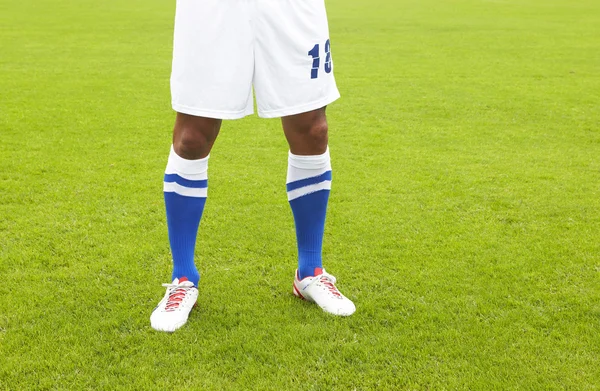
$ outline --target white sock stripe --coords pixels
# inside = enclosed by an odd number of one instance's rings
[[[192,160],[185,159],[177,155],[172,145],[171,148],[168,160],[167,167],[169,170],[173,170],[179,175],[183,174],[194,175],[201,173],[206,172],[208,168],[208,161],[210,155],[202,159]]]
[[[325,153],[321,155],[305,156],[294,155],[289,153],[286,183],[290,183],[309,178],[319,176],[326,172],[331,170],[331,162],[329,154],[329,149],[327,149]]]
[[[331,190],[331,181],[327,180],[319,183],[307,186],[293,190],[287,193],[288,197],[288,201],[291,201],[297,198],[322,190]]]
[[[190,188],[182,186],[174,182],[164,182],[163,192],[173,192],[180,195],[188,197],[205,198],[207,197],[207,188]]]
[[[298,169],[305,170],[303,169],[311,170],[326,169],[331,169],[329,148],[327,148],[324,154],[318,155],[295,155],[290,152],[288,154],[288,165]]]
[[[199,180],[204,180],[208,179],[207,170],[203,172],[199,173],[192,174],[188,174],[176,171],[174,168],[168,165],[166,169],[165,170],[165,174],[175,174],[185,179],[190,180],[198,181]]]
[[[326,167],[321,169],[315,170],[300,170],[289,167],[286,179],[286,184],[309,178],[316,177],[322,175],[332,169]]]

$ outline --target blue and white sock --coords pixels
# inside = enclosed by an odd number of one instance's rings
[[[318,274],[322,266],[322,245],[326,213],[332,178],[329,148],[323,155],[301,156],[289,153],[287,179],[287,195],[294,217],[298,249],[298,273],[300,279]]]
[[[177,155],[172,146],[164,178],[164,192],[169,238],[174,266],[173,270],[172,279],[184,277],[198,286],[200,276],[194,262],[194,255],[197,233],[207,197],[208,180],[207,175],[209,157],[197,160],[186,160]]]

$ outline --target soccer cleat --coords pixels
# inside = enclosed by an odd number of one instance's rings
[[[168,289],[165,295],[154,310],[150,318],[152,328],[159,331],[173,332],[184,325],[187,321],[189,314],[196,302],[198,295],[198,290],[190,280],[189,282],[185,276],[180,279],[176,279],[170,284],[161,284]]]
[[[356,308],[352,301],[347,298],[339,292],[335,285],[336,279],[335,277],[325,272],[325,270],[320,268],[315,268],[315,277],[307,277],[301,280],[298,277],[298,271],[296,270],[293,287],[293,292],[295,296],[317,304],[326,312],[334,315],[343,316],[347,316],[351,315],[355,312]]]

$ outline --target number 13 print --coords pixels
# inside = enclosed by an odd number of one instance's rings
[[[317,79],[318,77],[320,66],[320,45],[316,44],[308,53],[313,59],[311,74],[311,79]],[[326,73],[331,73],[332,69],[331,53],[330,48],[330,40],[328,39],[325,43],[325,62],[324,69]]]

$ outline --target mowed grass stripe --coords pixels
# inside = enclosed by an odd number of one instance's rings
[[[332,318],[290,295],[295,256],[292,218],[285,195],[286,146],[278,121],[253,118],[226,123],[211,158],[209,199],[198,240],[197,253],[202,274],[199,304],[188,325],[173,336],[152,332],[148,319],[171,273],[161,188],[173,123],[168,86],[174,4],[156,1],[78,2],[39,0],[34,3],[0,1],[0,282],[0,389],[162,389],[172,387],[211,389],[597,389],[599,299],[600,155],[599,5],[592,1],[396,1],[328,1],[335,73],[343,98],[328,108],[334,176],[325,242],[326,268],[340,279],[340,288],[357,303],[358,312],[349,319]]]

